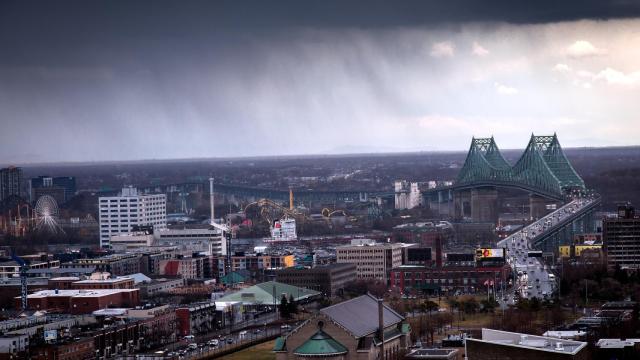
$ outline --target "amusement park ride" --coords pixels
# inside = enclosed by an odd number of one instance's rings
[[[27,203],[18,203],[15,209],[10,209],[4,214],[0,215],[0,228],[3,232],[17,237],[21,237],[33,231],[55,234],[64,234],[64,231],[58,223],[59,211],[57,203],[55,199],[48,195],[42,195],[37,201],[34,208]]]

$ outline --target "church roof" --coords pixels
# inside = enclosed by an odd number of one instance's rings
[[[300,356],[316,356],[321,355],[325,356],[332,355],[338,355],[347,353],[347,348],[327,334],[323,330],[318,330],[312,337],[296,349],[295,348],[294,354]]]

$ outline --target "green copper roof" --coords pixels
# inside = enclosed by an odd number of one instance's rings
[[[281,337],[276,338],[276,340],[274,346],[273,351],[284,351],[285,349],[285,338],[281,336]]]
[[[334,355],[345,354],[347,351],[346,347],[341,344],[332,338],[327,334],[321,330],[318,330],[313,336],[294,351],[295,355],[301,356]]]
[[[401,327],[401,332],[405,334],[411,332],[411,328],[409,323],[403,323]]]
[[[292,295],[295,301],[297,301],[319,295],[319,292],[286,284],[270,281],[245,288],[221,298],[217,301],[226,302],[240,301],[244,304],[263,304],[267,305],[276,304],[280,304],[282,294],[286,294],[287,298]]]

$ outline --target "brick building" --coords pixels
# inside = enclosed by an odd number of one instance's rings
[[[94,338],[90,337],[82,337],[84,338],[69,339],[51,344],[35,347],[30,350],[30,359],[39,360],[48,360],[52,359],[61,360],[78,360],[95,358]]]
[[[339,295],[349,282],[356,280],[356,264],[334,264],[319,266],[312,268],[297,268],[293,267],[276,271],[276,281],[287,284],[318,291],[324,294],[324,296],[331,297]]]
[[[485,288],[484,283],[488,280],[494,283],[496,289],[506,283],[511,273],[510,267],[506,264],[501,266],[448,266],[437,268],[418,265],[405,265],[394,268],[391,273],[390,284],[392,288],[397,288],[401,290],[427,290],[447,292],[458,291],[472,293]]]
[[[159,264],[159,275],[177,277],[181,277],[185,279],[203,279],[205,274],[205,265],[210,261],[208,257],[184,257],[172,259],[161,260]]]
[[[175,311],[177,319],[178,329],[178,335],[180,336],[193,335],[208,332],[217,328],[217,323],[216,304],[212,302],[208,303],[194,304],[184,307],[177,308]]]
[[[44,290],[29,294],[27,298],[29,308],[35,310],[46,310],[52,312],[58,312],[74,314],[86,314],[101,309],[112,307],[136,307],[139,303],[139,289],[101,289],[99,290]],[[16,296],[15,301],[16,308],[20,308],[20,298]]]

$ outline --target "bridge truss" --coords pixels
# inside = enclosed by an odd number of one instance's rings
[[[514,165],[510,165],[502,155],[493,137],[489,138],[473,138],[466,160],[458,176],[456,184],[456,188],[488,186],[508,186],[521,188],[545,196],[559,199],[574,191],[585,192],[585,184],[569,162],[565,155],[555,134],[551,136],[536,136],[532,134],[528,145],[524,152]]]

